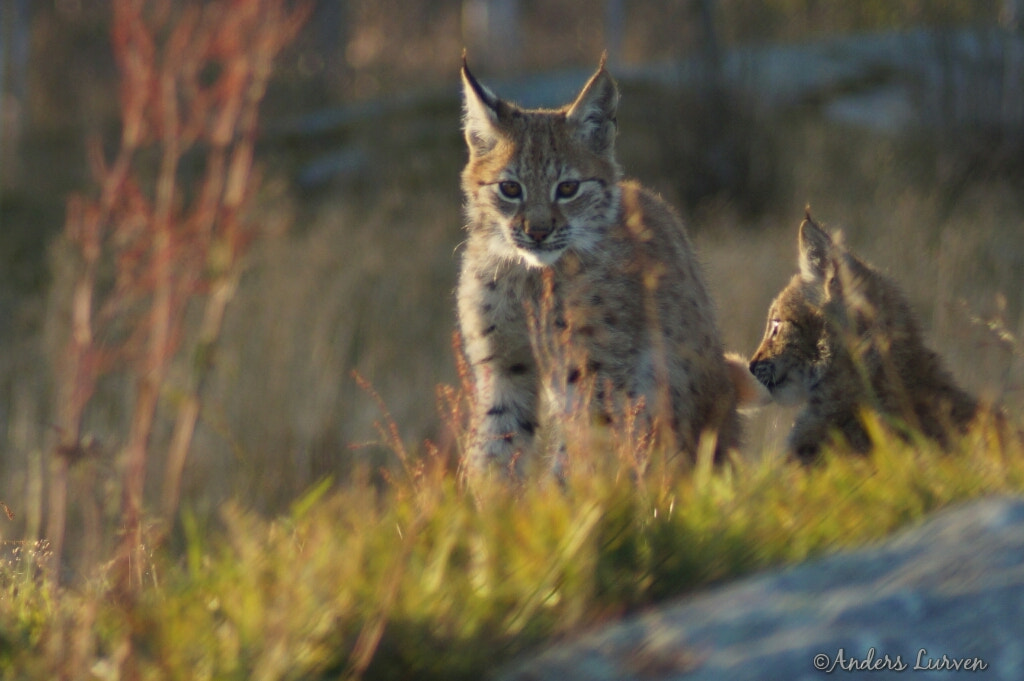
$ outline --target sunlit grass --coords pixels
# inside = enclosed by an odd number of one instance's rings
[[[829,454],[822,465],[807,469],[770,457],[714,470],[675,471],[652,466],[641,479],[626,465],[581,467],[561,485],[542,479],[512,490],[503,485],[465,489],[440,458],[422,461],[412,476],[397,476],[382,489],[357,474],[340,489],[325,481],[294,502],[289,513],[267,519],[237,502],[223,506],[218,522],[184,514],[186,548],[181,557],[157,556],[152,571],[156,575],[135,605],[117,604],[98,584],[57,590],[25,561],[9,561],[0,570],[0,656],[4,678],[51,678],[84,661],[100,679],[120,666],[129,646],[139,678],[195,679],[400,678],[443,679],[476,678],[530,650],[620,615],[739,575],[874,541],[940,507],[975,496],[1024,491],[1024,460],[1018,445],[1003,445],[984,425],[967,434],[952,453],[901,441],[887,441],[869,458]],[[83,631],[82,607],[95,608],[95,625]]]

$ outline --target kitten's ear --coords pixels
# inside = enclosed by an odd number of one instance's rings
[[[799,230],[799,266],[802,279],[809,283],[819,283],[824,284],[835,275],[836,261],[836,249],[831,237],[813,221],[808,210]]]
[[[574,135],[595,153],[602,156],[611,157],[613,153],[616,130],[616,113],[619,95],[616,83],[605,68],[605,59],[603,56],[598,70],[590,79],[567,112],[567,120],[572,126]]]
[[[464,104],[463,129],[467,144],[473,155],[483,155],[495,147],[500,138],[501,134],[498,128],[499,109],[503,105],[496,95],[477,81],[468,68],[464,53],[461,73],[463,86]]]

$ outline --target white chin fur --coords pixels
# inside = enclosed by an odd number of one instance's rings
[[[771,397],[774,402],[780,405],[787,406],[796,406],[806,401],[808,397],[807,392],[799,381],[789,380],[771,391]]]
[[[516,249],[522,260],[528,266],[541,268],[553,265],[560,257],[565,249],[554,251],[530,251],[522,249]]]

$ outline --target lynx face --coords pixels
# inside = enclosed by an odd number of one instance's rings
[[[771,305],[764,337],[750,363],[750,370],[769,391],[774,401],[780,404],[795,405],[807,401],[811,387],[819,376],[823,351],[824,315],[816,303],[814,293],[800,276],[796,276]]]
[[[603,69],[596,74],[572,105],[560,110],[522,110],[503,101],[477,82],[466,69],[462,70],[466,95],[464,128],[471,159],[463,173],[463,188],[468,201],[467,212],[477,217],[475,228],[485,231],[489,249],[494,259],[520,261],[532,267],[552,266],[569,248],[584,253],[594,248],[617,216],[620,199],[620,172],[614,158],[615,112],[618,94],[613,81]]]

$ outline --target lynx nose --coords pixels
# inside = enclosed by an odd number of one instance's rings
[[[553,221],[549,223],[544,223],[540,221],[524,220],[523,225],[523,231],[529,238],[537,244],[541,243],[551,234],[554,229],[554,225]]]
[[[749,368],[751,372],[764,386],[770,390],[774,388],[776,383],[773,364],[769,361],[756,359],[750,362]]]

